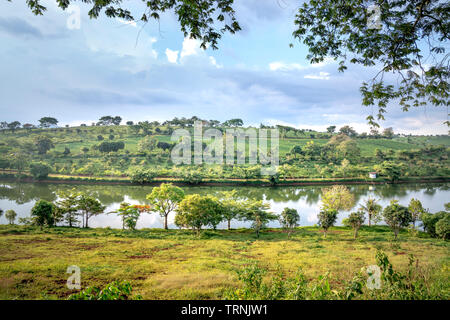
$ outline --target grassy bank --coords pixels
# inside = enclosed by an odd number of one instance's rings
[[[213,179],[204,179],[194,185],[215,186],[219,185],[230,186],[274,186],[272,185],[287,186],[316,185],[337,184],[372,184],[395,183],[450,182],[450,177],[442,176],[421,176],[419,177],[406,177],[393,181],[387,178],[379,177],[375,179],[364,178],[302,178],[304,179],[295,178],[281,179],[274,183],[266,179],[235,179],[231,178]],[[109,184],[122,184],[126,185],[131,184],[138,185],[133,183],[129,177],[113,176],[108,177],[94,176],[70,175],[50,174],[46,179],[40,180],[36,180],[28,173],[23,173],[19,179],[16,172],[11,170],[0,170],[0,179],[5,180],[11,180],[25,182],[69,183]],[[157,177],[150,183],[145,183],[148,185],[158,185],[162,183],[173,183],[179,185],[193,185],[178,178]]]
[[[415,236],[405,231],[401,233],[399,241],[393,242],[393,233],[385,226],[363,227],[357,240],[353,239],[353,231],[344,227],[334,227],[325,240],[317,227],[298,227],[289,240],[281,229],[266,229],[257,241],[253,232],[249,229],[204,231],[200,238],[194,237],[190,231],[174,230],[145,229],[132,232],[106,228],[84,229],[61,227],[41,230],[36,227],[0,225],[0,299],[46,299],[65,298],[73,292],[66,287],[67,267],[75,264],[81,268],[81,288],[89,286],[103,286],[114,280],[130,280],[136,294],[141,294],[144,299],[222,299],[226,291],[241,286],[235,272],[255,263],[268,270],[266,277],[272,277],[279,268],[288,276],[292,276],[298,268],[302,267],[307,279],[314,279],[328,271],[330,272],[330,284],[336,288],[342,288],[361,268],[375,264],[376,249],[383,249],[397,270],[406,270],[410,253],[418,259],[418,265],[429,273],[431,282],[436,281],[443,284],[448,298],[450,271],[449,242],[430,238],[422,232]]]

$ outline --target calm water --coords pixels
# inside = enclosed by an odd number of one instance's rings
[[[116,210],[121,202],[125,201],[134,204],[140,204],[147,203],[145,196],[153,190],[151,186],[96,185],[26,183],[4,182],[0,181],[0,207],[4,210],[13,209],[18,213],[18,217],[29,217],[31,208],[38,199],[44,199],[48,201],[56,200],[55,191],[75,188],[81,191],[93,191],[102,203],[107,206],[107,212]],[[272,188],[242,187],[182,187],[187,194],[197,193],[214,195],[221,191],[236,189],[240,196],[261,200],[265,200],[271,204],[271,211],[278,214],[286,207],[296,208],[301,216],[300,225],[316,225],[320,204],[320,198],[321,190],[327,186],[304,186],[302,187],[276,187]],[[435,183],[429,184],[372,185],[349,185],[348,187],[355,196],[355,205],[351,211],[355,210],[368,197],[376,197],[381,205],[386,206],[391,199],[397,199],[403,205],[407,205],[411,198],[418,198],[424,206],[432,212],[443,210],[444,204],[450,201],[450,183]],[[90,219],[90,227],[103,227],[122,228],[121,219],[115,214],[103,214]],[[143,214],[138,221],[138,228],[163,227],[163,220],[157,213]],[[232,221],[232,228],[251,226],[250,224],[238,221]],[[347,216],[349,212],[340,212],[338,219],[338,225]],[[173,223],[174,217],[173,212],[169,217],[170,227],[175,228]],[[8,223],[3,215],[0,219],[0,224]],[[269,226],[278,227],[278,222],[272,222]],[[218,228],[226,228],[226,223],[221,223]]]

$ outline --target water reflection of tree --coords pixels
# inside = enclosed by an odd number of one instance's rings
[[[38,183],[0,182],[0,199],[12,200],[20,204],[42,199],[49,201],[56,201],[56,191],[70,190],[74,188],[78,191],[83,191],[89,193],[93,193],[104,205],[109,205],[122,202],[127,198],[143,203],[148,203],[145,196],[152,191],[152,186],[110,185],[54,184]],[[224,186],[220,187],[214,186],[209,187],[203,186],[197,187],[182,187],[186,194],[198,193],[203,195],[208,194],[215,196],[220,196],[221,191],[229,191],[235,189],[238,197],[279,202],[298,201],[301,199],[310,205],[319,203],[322,190],[328,186],[277,187],[268,188],[264,187],[232,186]],[[355,204],[372,192],[378,198],[383,198],[402,197],[406,196],[411,192],[422,192],[427,195],[433,196],[438,191],[447,191],[450,187],[449,183],[441,184],[402,184],[366,185],[349,185],[348,187],[355,197]]]
[[[14,200],[18,204],[24,204],[36,200],[43,199],[48,201],[52,201],[56,200],[56,196],[52,191],[48,184],[34,183],[28,183],[8,182],[0,185],[0,199]]]

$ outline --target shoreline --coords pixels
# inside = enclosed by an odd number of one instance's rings
[[[281,180],[274,185],[266,180],[243,180],[223,179],[222,181],[212,180],[207,180],[196,183],[190,183],[175,179],[156,178],[156,180],[148,183],[141,184],[132,182],[128,179],[111,179],[100,177],[81,177],[73,176],[69,178],[50,177],[49,179],[37,180],[30,177],[18,178],[10,174],[0,174],[0,181],[8,181],[28,183],[81,184],[106,185],[119,185],[142,186],[156,186],[162,183],[172,183],[179,186],[235,186],[270,187],[324,185],[333,185],[338,184],[347,185],[364,184],[369,185],[392,184],[425,183],[445,183],[450,182],[450,177],[417,177],[397,180],[393,181],[381,178],[372,179],[350,178],[326,179],[321,180],[309,179],[299,180],[295,179]]]

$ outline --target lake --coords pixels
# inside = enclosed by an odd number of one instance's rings
[[[152,191],[152,186],[114,185],[62,184],[38,183],[25,183],[0,181],[0,208],[4,210],[12,209],[16,211],[19,217],[29,217],[31,209],[37,200],[42,199],[54,202],[57,198],[55,193],[59,190],[66,190],[74,188],[79,191],[89,191],[94,192],[99,200],[107,207],[106,212],[114,211],[119,208],[120,203],[124,201],[133,204],[143,204],[148,203],[145,196]],[[264,200],[270,203],[272,212],[279,214],[285,207],[296,208],[301,216],[300,223],[301,227],[317,224],[317,215],[320,209],[320,197],[322,189],[328,186],[269,187],[189,187],[183,187],[186,194],[198,193],[216,195],[221,191],[236,189],[239,196],[260,200]],[[369,185],[347,185],[355,197],[355,204],[352,210],[339,213],[337,225],[341,225],[342,219],[346,217],[351,211],[355,211],[368,197],[374,197],[380,199],[379,203],[384,207],[393,199],[399,200],[400,204],[407,206],[411,198],[419,199],[425,208],[429,209],[432,213],[443,210],[445,203],[450,201],[450,183],[423,183],[419,184],[391,184]],[[89,219],[89,227],[103,227],[122,228],[121,218],[114,214],[103,214]],[[137,225],[138,228],[163,228],[163,219],[156,213],[147,214],[143,213],[140,218]],[[249,227],[251,223],[238,221],[232,221],[231,228]],[[170,213],[169,218],[169,228],[177,227],[173,224],[175,213]],[[270,222],[269,227],[279,227],[279,222]],[[0,219],[0,224],[8,223],[3,215]],[[217,227],[225,229],[227,224],[223,222]]]

